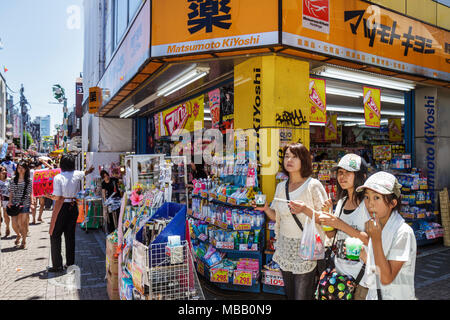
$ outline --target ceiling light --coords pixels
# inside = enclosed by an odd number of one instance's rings
[[[209,67],[198,67],[194,69],[184,73],[180,76],[159,88],[156,94],[158,96],[167,96],[177,91],[195,81],[205,76],[209,73]]]
[[[362,107],[351,107],[347,106],[331,105],[327,105],[326,110],[331,112],[335,112],[352,113],[364,114],[364,108]],[[400,110],[388,110],[390,109],[385,110],[381,109],[381,116],[404,116],[404,111]]]
[[[326,94],[344,96],[346,97],[357,98],[363,97],[363,91],[357,91],[353,90],[330,87],[326,86]],[[391,96],[382,94],[381,97],[381,101],[384,102],[398,104],[404,104],[404,98],[399,96]]]
[[[414,83],[405,81],[387,79],[379,76],[371,75],[366,73],[351,71],[344,69],[332,67],[322,67],[312,71],[314,73],[323,76],[331,78],[338,79],[360,83],[364,84],[368,84],[381,87],[393,89],[397,90],[408,91],[415,88]]]
[[[139,112],[139,109],[137,109],[132,105],[120,113],[120,118],[127,118]]]
[[[327,124],[324,123],[310,122],[310,126],[324,126]]]

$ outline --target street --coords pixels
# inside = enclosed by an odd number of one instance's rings
[[[46,270],[46,266],[51,265],[50,252],[50,244],[48,230],[51,212],[45,211],[43,217],[44,223],[29,226],[30,236],[27,240],[27,250],[16,249],[14,244],[15,234],[1,240],[0,270],[2,275],[0,282],[0,300],[108,300],[106,291],[105,272],[105,234],[100,230],[89,230],[87,233],[77,225],[76,244],[76,267],[73,271],[66,274],[49,274]],[[415,281],[416,295],[419,300],[450,300],[450,248],[440,244],[426,247],[419,247],[417,256]],[[244,299],[249,300],[283,300],[284,296],[264,293],[257,294],[228,291],[219,291],[205,281],[201,281],[205,298],[211,300],[226,300],[233,299],[240,300]],[[3,223],[2,228],[2,238],[4,235],[5,227]],[[81,276],[77,282],[77,274]]]

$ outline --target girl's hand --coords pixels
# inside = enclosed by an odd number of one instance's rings
[[[365,223],[365,231],[372,240],[373,241],[377,241],[381,240],[381,238],[382,230],[380,222],[377,217],[375,220],[373,219],[370,220]]]
[[[304,212],[304,211],[307,207],[307,206],[304,202],[296,200],[297,201],[291,201],[288,203],[288,207],[289,207],[292,214],[298,214]]]
[[[254,210],[261,211],[266,211],[268,207],[267,202],[264,204],[264,207],[257,207],[256,204],[255,200],[252,200],[250,203]]]
[[[335,216],[325,212],[323,212],[319,215],[318,220],[321,225],[329,226],[332,227],[336,229],[339,229],[340,219]]]
[[[10,201],[7,206],[9,209],[12,205],[12,203]]]
[[[327,200],[323,203],[321,211],[328,213],[332,210],[333,206],[332,200],[330,199]]]
[[[365,249],[365,246],[363,246],[361,247],[360,256],[360,260],[364,262],[366,265],[367,261],[367,253]]]

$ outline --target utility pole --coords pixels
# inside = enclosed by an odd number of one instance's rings
[[[23,137],[24,133],[23,129],[24,127],[23,123],[24,111],[26,112],[26,105],[25,107],[26,100],[24,94],[24,88],[22,83],[20,91],[20,104],[21,108],[20,113],[20,149],[23,150]]]

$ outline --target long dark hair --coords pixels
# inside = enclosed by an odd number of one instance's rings
[[[362,163],[361,162],[360,169],[359,171],[352,172],[355,174],[354,181],[354,186],[353,184],[354,190],[353,195],[351,201],[359,205],[364,199],[364,193],[362,192],[356,192],[356,189],[360,186],[364,185],[364,183],[367,177],[367,170],[366,166]],[[342,188],[338,181],[337,186],[337,200],[343,199],[344,197],[348,196],[348,191]],[[342,170],[346,170],[344,169],[342,167]],[[338,170],[341,169],[341,168],[338,168]]]
[[[25,170],[25,174],[24,181],[27,183],[29,181],[30,177],[30,170],[27,163],[28,162],[22,161],[17,165],[14,178],[14,183],[17,184],[18,184],[19,177],[19,173],[18,170],[19,166],[23,167]]]

